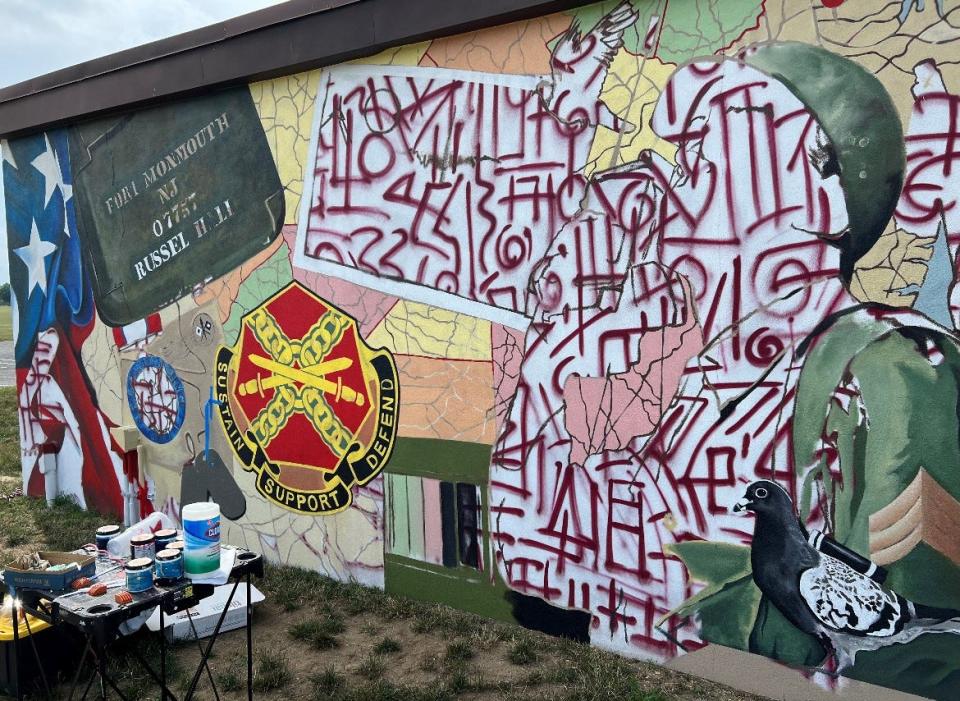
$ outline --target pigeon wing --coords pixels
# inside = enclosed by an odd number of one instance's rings
[[[859,636],[882,637],[893,635],[902,630],[909,616],[907,602],[901,597],[887,591],[874,581],[833,557],[820,553],[820,561],[817,566],[804,570],[800,577],[800,594],[809,609],[824,626],[834,631]]]

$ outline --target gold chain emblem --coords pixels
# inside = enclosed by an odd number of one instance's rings
[[[275,389],[275,395],[251,422],[251,429],[262,447],[267,447],[295,413],[302,412],[338,459],[346,454],[352,436],[339,420],[324,396],[329,393],[337,400],[344,399],[363,406],[364,394],[343,385],[339,376],[333,381],[325,377],[349,368],[353,363],[348,357],[323,361],[342,336],[349,323],[348,319],[333,310],[326,312],[310,329],[302,339],[291,340],[268,311],[261,307],[253,312],[246,321],[260,343],[270,354],[269,359],[252,353],[248,357],[251,362],[272,374],[265,377],[260,374],[239,386],[240,396]]]
[[[272,502],[297,513],[315,515],[337,513],[351,506],[354,488],[374,480],[391,456],[396,435],[399,395],[396,366],[389,350],[369,348],[360,336],[356,319],[293,281],[244,316],[236,344],[217,348],[215,379],[222,428],[242,465],[255,474],[257,491]]]

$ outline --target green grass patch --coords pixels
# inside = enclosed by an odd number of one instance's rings
[[[314,675],[310,679],[313,699],[316,701],[326,701],[332,697],[339,698],[339,694],[345,689],[346,683],[344,676],[335,671],[331,666],[326,669]]]
[[[385,662],[382,656],[375,653],[372,653],[363,660],[358,667],[357,672],[360,676],[372,681],[382,678],[386,668]]]
[[[14,477],[19,480],[22,472],[21,465],[18,413],[18,401],[15,387],[1,387],[0,392],[0,477]]]
[[[144,699],[155,698],[156,685],[144,670],[142,664],[133,653],[135,649],[144,659],[156,661],[159,668],[160,642],[159,637],[142,630],[124,639],[124,645],[111,648],[110,663],[111,675],[119,686],[130,699]],[[167,677],[168,685],[173,688],[180,684],[186,684],[186,672],[175,655],[169,653],[168,647],[167,664]],[[56,695],[54,690],[54,698],[65,698]],[[37,699],[44,698],[37,695]]]
[[[22,496],[3,500],[0,504],[0,559],[6,556],[5,549],[21,546],[33,542],[40,542],[49,550],[70,551],[85,543],[94,542],[96,528],[109,521],[95,512],[82,510],[70,496],[59,496],[54,501],[52,507],[48,508],[44,500]]]
[[[456,697],[445,689],[438,687],[418,687],[394,684],[386,680],[381,679],[372,682],[362,683],[339,696],[331,697],[339,701],[451,701]]]
[[[216,679],[217,685],[220,691],[233,692],[239,691],[245,687],[245,679],[238,669],[232,666],[227,669],[216,674]]]
[[[525,637],[519,639],[512,644],[508,653],[508,658],[510,662],[516,665],[523,666],[536,662],[538,658],[535,646],[531,639]]]
[[[12,309],[10,304],[0,305],[0,341],[9,341],[13,340]]]
[[[470,692],[481,692],[493,687],[484,681],[480,672],[475,672],[471,673],[466,670],[463,665],[457,665],[447,673],[443,688],[453,695],[459,695]]]
[[[385,655],[397,653],[401,650],[401,644],[395,639],[388,637],[384,637],[373,647],[373,652],[380,655]]]
[[[104,517],[93,511],[86,511],[79,507],[72,497],[62,495],[55,499],[52,508],[47,508],[44,501],[39,499],[31,500],[40,510],[38,525],[44,541],[50,549],[67,551],[72,550],[85,543],[95,542],[96,530],[99,526],[116,521]]]
[[[346,628],[341,618],[331,616],[320,619],[311,619],[294,623],[288,630],[289,635],[296,639],[309,644],[314,648],[320,650],[330,649],[339,646],[340,642],[336,636],[342,634]]]
[[[40,541],[41,533],[36,521],[40,510],[38,507],[39,501],[21,496],[3,500],[0,512],[0,564],[5,564],[13,555],[7,549],[14,548],[30,543]]]
[[[253,679],[253,690],[259,692],[265,692],[284,688],[293,678],[283,654],[269,650],[265,650],[258,653]]]
[[[463,662],[473,658],[475,654],[474,651],[468,642],[464,640],[456,640],[448,644],[445,656],[448,661],[453,662]]]

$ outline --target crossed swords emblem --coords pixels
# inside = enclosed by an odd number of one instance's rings
[[[343,384],[342,379],[338,374],[334,383],[325,376],[341,372],[351,367],[354,362],[349,358],[337,358],[306,366],[299,369],[256,354],[248,354],[247,358],[255,365],[271,373],[265,377],[259,371],[256,377],[241,384],[238,389],[240,395],[245,396],[256,393],[263,397],[266,390],[297,382],[305,386],[313,387],[328,395],[332,395],[335,401],[345,400],[361,407],[365,404],[364,395],[352,388]]]
[[[256,377],[237,383],[237,393],[241,396],[257,395],[266,400],[265,390],[276,390],[251,420],[251,431],[262,446],[266,447],[283,429],[294,414],[302,413],[335,455],[342,456],[348,450],[352,434],[342,423],[331,405],[342,400],[363,408],[367,398],[362,391],[345,385],[339,374],[353,365],[354,361],[349,357],[329,358],[331,352],[349,325],[349,319],[332,309],[323,314],[301,339],[290,339],[269,311],[262,307],[250,314],[247,323],[262,349],[247,354],[246,358],[263,372],[257,372]]]

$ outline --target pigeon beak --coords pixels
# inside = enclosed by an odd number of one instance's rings
[[[754,502],[745,497],[735,503],[732,510],[737,513],[747,510],[749,506]]]

